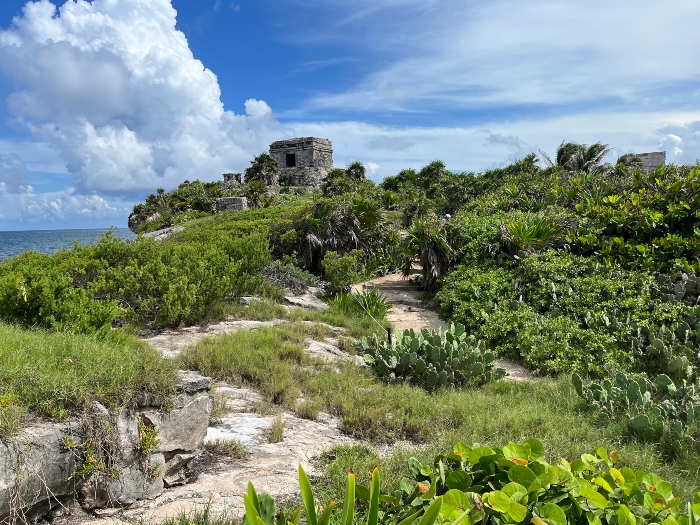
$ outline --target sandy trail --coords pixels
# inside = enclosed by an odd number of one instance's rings
[[[387,319],[392,325],[395,331],[402,331],[408,329],[421,330],[425,328],[433,330],[446,330],[449,326],[441,320],[430,301],[425,300],[423,291],[399,274],[390,274],[375,279],[354,285],[352,291],[356,293],[374,288],[383,294],[392,307],[387,314]],[[508,372],[506,379],[514,381],[537,380],[533,374],[523,366],[508,360],[498,359],[495,364]],[[417,275],[418,271],[414,270],[411,275]]]

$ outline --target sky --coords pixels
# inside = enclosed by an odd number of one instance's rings
[[[483,171],[540,150],[552,154],[563,139],[588,144],[601,141],[614,147],[610,160],[627,152],[666,151],[668,162],[693,163],[700,157],[700,8],[698,0],[587,0],[235,0],[1,0],[0,5],[0,230],[124,227],[132,206],[160,187],[170,190],[186,179],[219,180],[224,172],[240,172],[273,141],[298,136],[318,136],[333,141],[335,165],[341,167],[359,159],[374,180],[441,158],[452,171]]]

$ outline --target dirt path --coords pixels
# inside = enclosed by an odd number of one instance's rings
[[[431,304],[423,298],[424,292],[399,274],[391,274],[362,283],[353,286],[352,291],[356,293],[375,288],[383,294],[392,307],[387,314],[387,319],[393,326],[396,332],[408,329],[421,330],[425,328],[434,330],[439,329],[444,330],[448,329],[447,324],[441,320]],[[529,370],[518,364],[507,360],[499,359],[496,364],[507,371],[506,379],[515,381],[538,380]],[[419,273],[415,270],[412,274]]]

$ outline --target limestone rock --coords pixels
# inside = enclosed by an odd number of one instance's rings
[[[158,433],[159,444],[156,451],[165,453],[176,451],[192,452],[202,448],[202,444],[208,428],[212,404],[210,396],[204,392],[192,396],[185,394],[180,394],[172,398],[173,410],[167,412],[155,410],[143,410],[140,415],[152,424]]]
[[[74,494],[78,483],[77,477],[69,479],[78,467],[74,453],[64,448],[64,436],[74,435],[78,425],[76,421],[62,424],[40,424],[25,429],[10,443],[0,445],[0,521],[10,516],[11,512],[19,510],[12,507],[14,497],[23,502],[25,516],[29,519],[40,517]]]
[[[213,379],[209,377],[203,376],[195,372],[189,371],[178,371],[179,379],[178,390],[187,394],[194,394],[200,392],[207,391],[212,387]]]

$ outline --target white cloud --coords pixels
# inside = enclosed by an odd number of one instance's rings
[[[40,193],[23,193],[15,195],[0,194],[0,229],[68,227],[76,227],[83,228],[98,225],[104,226],[115,225],[124,225],[126,217],[133,206],[134,202],[117,198],[109,201],[97,195],[80,195],[69,189],[65,191]]]
[[[486,2],[465,2],[461,0],[362,0],[343,2],[331,0],[321,24],[289,26],[288,38],[294,42],[302,36],[307,43],[353,40],[353,45],[366,49],[376,65],[353,86],[318,94],[307,106],[310,111],[317,109],[423,112],[430,108],[453,110],[458,108],[523,107],[536,111],[538,105],[593,105],[626,103],[653,110],[662,105],[684,103],[698,94],[697,83],[700,67],[696,51],[700,46],[700,35],[695,26],[700,16],[700,2],[689,0],[677,1],[671,6],[651,0],[593,0],[584,3],[567,0],[494,0]],[[317,10],[316,3],[297,0],[299,4]]]
[[[335,165],[342,166],[359,159],[366,165],[370,157],[373,163],[382,166],[371,177],[374,181],[393,174],[405,168],[419,168],[436,159],[443,160],[451,170],[476,172],[520,158],[531,152],[537,153],[540,149],[552,155],[563,139],[589,144],[599,141],[610,144],[613,149],[611,159],[624,153],[657,151],[661,148],[668,151],[668,162],[695,162],[695,158],[700,156],[700,111],[667,113],[621,112],[609,113],[593,112],[536,119],[525,118],[506,122],[490,122],[487,129],[479,126],[432,127],[399,127],[379,126],[360,122],[298,123],[290,125],[296,136],[316,136],[332,139]],[[663,142],[669,133],[675,133],[689,149],[687,155],[679,160]],[[366,145],[376,137],[381,137],[382,142],[389,145],[399,143],[407,145],[400,149],[389,147],[371,149],[371,158]],[[670,147],[678,147],[675,140]]]
[[[700,162],[700,121],[696,120],[678,125],[666,127],[663,131],[668,132],[660,143],[660,149],[667,151],[667,161],[679,164],[692,164]]]
[[[373,162],[368,162],[364,165],[370,177],[373,176],[378,173],[381,168],[381,166]]]
[[[25,164],[21,158],[15,154],[11,154],[6,156],[0,156],[0,195],[5,194],[9,194],[26,193],[31,191],[31,186],[26,185],[27,179],[27,169]]]
[[[216,179],[224,172],[240,170],[273,140],[287,135],[265,102],[254,100],[246,101],[246,116],[224,110],[216,76],[194,57],[183,33],[175,29],[176,13],[169,0],[79,0],[66,2],[59,10],[47,0],[26,3],[21,16],[15,18],[10,29],[0,32],[0,66],[18,87],[7,99],[8,110],[16,122],[58,150],[72,178],[75,192],[86,194],[134,195],[152,191],[157,187],[171,187],[186,179]]]

